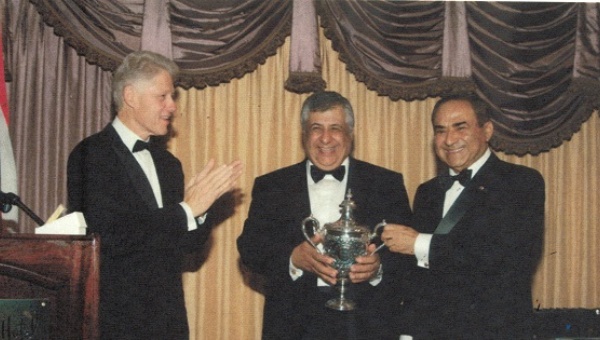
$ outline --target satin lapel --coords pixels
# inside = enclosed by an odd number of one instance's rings
[[[161,190],[162,196],[163,206],[181,202],[184,188],[184,179],[180,169],[181,168],[175,167],[176,162],[169,161],[170,154],[160,146],[154,145],[150,150],[155,166]]]
[[[451,207],[447,213],[438,225],[435,231],[436,234],[447,234],[460,220],[466,212],[473,206],[475,202],[480,202],[485,199],[485,195],[488,193],[487,186],[494,181],[495,175],[495,169],[499,160],[493,153],[482,167],[468,184]]]
[[[145,174],[131,153],[125,146],[112,126],[110,126],[110,136],[112,140],[111,144],[114,151],[124,166],[125,170],[133,185],[134,189],[140,196],[146,205],[151,208],[156,208],[158,207],[150,184]]]
[[[430,181],[421,187],[420,186],[413,203],[414,214],[412,221],[413,226],[420,232],[427,233],[433,233],[442,218],[444,199],[445,194],[436,181]]]
[[[434,210],[434,214],[437,218],[437,223],[440,223],[442,219],[443,209],[444,208],[445,192],[442,190],[438,189],[437,184],[436,182],[436,187],[434,191],[433,197],[434,197],[433,203],[432,205]]]
[[[372,183],[378,179],[373,178],[374,174],[370,172],[368,167],[365,163],[350,157],[349,168],[349,176],[347,182],[346,193],[351,190],[353,200],[356,204],[354,212],[354,217],[358,223],[367,223],[372,217],[370,216],[372,211],[377,207],[373,207],[379,204],[378,200],[379,200]],[[371,223],[378,223],[381,221],[373,221]]]
[[[292,206],[298,207],[300,212],[300,216],[308,217],[311,213],[310,199],[308,191],[308,182],[306,172],[306,159],[304,161],[295,165],[292,169],[291,178],[288,178],[288,185],[289,183],[288,191],[289,195],[288,198],[294,202]]]
[[[355,159],[351,157],[349,164],[349,174],[345,191],[346,194],[350,188],[354,201],[364,202],[369,198],[363,196],[368,196],[370,189],[368,181],[363,178],[365,174],[361,166]]]
[[[449,233],[452,229],[469,209],[471,208],[473,204],[476,200],[477,192],[473,187],[468,185],[462,192],[450,208],[446,215],[444,217],[439,223],[434,232],[436,234],[445,234]]]
[[[349,188],[352,192],[353,196],[357,194],[358,192],[359,196],[363,191],[361,187],[362,179],[361,181],[358,175],[361,169],[357,169],[357,165],[353,158],[350,158],[347,183],[345,190],[345,193],[347,193]]]

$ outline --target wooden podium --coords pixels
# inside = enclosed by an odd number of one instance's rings
[[[97,238],[85,236],[42,235],[27,234],[0,234],[0,339],[25,339],[33,333],[35,339],[99,339],[98,316],[99,282],[99,242]]]

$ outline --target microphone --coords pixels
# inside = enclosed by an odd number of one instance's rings
[[[21,209],[40,226],[45,225],[45,222],[26,206],[15,193],[5,193],[0,190],[0,201],[2,212],[6,213],[10,211],[13,205],[15,205]]]
[[[1,210],[3,213],[7,213],[12,209],[12,205],[15,204],[18,199],[18,195],[17,197],[14,193],[5,193],[1,191],[0,192],[0,200]]]

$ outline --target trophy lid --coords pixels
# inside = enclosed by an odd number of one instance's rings
[[[355,203],[352,199],[351,189],[348,189],[347,193],[345,198],[340,205],[341,216],[339,220],[333,223],[326,224],[325,226],[328,232],[332,232],[334,233],[338,232],[347,234],[356,232],[360,234],[364,233],[367,228],[357,225],[354,220],[353,211],[356,207]]]

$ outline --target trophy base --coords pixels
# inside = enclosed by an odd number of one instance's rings
[[[340,311],[349,311],[353,310],[357,307],[356,306],[355,302],[352,301],[347,299],[341,298],[335,298],[337,299],[332,299],[328,301],[327,300],[326,307],[329,307],[328,308]]]

